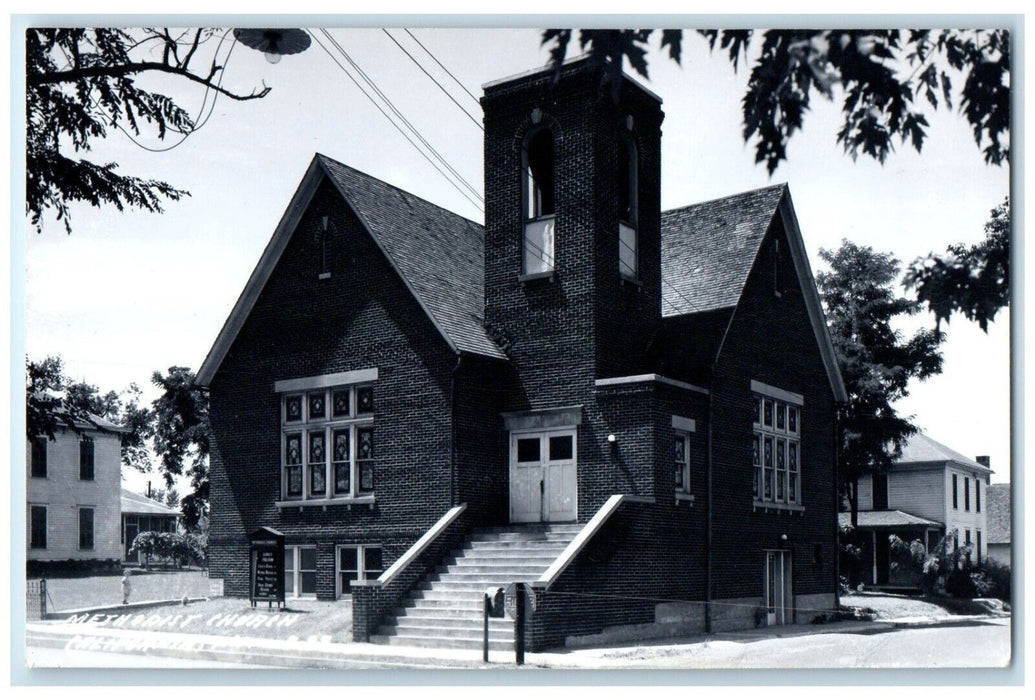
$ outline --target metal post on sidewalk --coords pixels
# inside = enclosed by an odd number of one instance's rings
[[[525,627],[525,618],[526,614],[525,605],[525,584],[521,582],[516,582],[515,619],[515,631],[514,635],[515,645],[516,665],[524,665]]]
[[[491,602],[488,593],[483,593],[483,662],[488,663],[489,659],[489,617]]]

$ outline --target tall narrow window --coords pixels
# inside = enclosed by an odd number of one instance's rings
[[[30,509],[30,548],[37,549],[46,549],[47,545],[47,506],[33,505]]]
[[[523,265],[525,274],[549,272],[554,269],[554,223],[555,205],[554,192],[555,170],[554,136],[549,129],[538,129],[526,140],[523,152],[523,194],[524,200]]]
[[[952,482],[952,505],[953,509],[958,509],[958,477],[956,474],[952,474],[951,480]]]
[[[981,512],[981,497],[980,480],[975,478],[975,511],[979,513]]]
[[[39,478],[47,478],[47,437],[40,436],[33,439],[31,447],[31,476]]]
[[[970,480],[967,476],[964,479],[964,510],[969,512],[970,508]]]
[[[873,510],[888,510],[888,474],[874,474],[872,478],[872,506]]]
[[[79,550],[92,550],[94,547],[94,509],[91,507],[80,507],[78,512],[79,528]]]
[[[801,505],[801,406],[769,396],[755,394],[752,399],[753,433],[752,449],[753,487],[753,497],[756,505],[776,504]],[[787,398],[790,392],[779,392],[783,397]]]
[[[623,137],[620,142],[617,169],[619,216],[619,270],[623,276],[633,278],[638,277],[637,192],[638,188],[637,155],[635,145],[629,137]]]
[[[94,443],[93,439],[84,435],[79,444],[80,449],[79,460],[80,471],[79,480],[94,480]]]

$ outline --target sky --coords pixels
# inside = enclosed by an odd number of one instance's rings
[[[61,355],[69,375],[115,391],[137,382],[150,400],[157,396],[149,375],[174,365],[199,368],[317,151],[479,222],[483,215],[413,149],[316,42],[306,51],[271,65],[259,53],[237,44],[228,61],[223,86],[246,93],[265,84],[273,89],[265,99],[244,102],[219,97],[201,129],[169,151],[145,150],[117,131],[94,146],[93,159],[118,162],[122,172],[162,179],[191,193],[190,198],[166,204],[164,215],[73,206],[71,236],[50,216],[39,235],[26,223],[25,348],[30,358]],[[844,238],[893,254],[904,263],[957,242],[979,242],[990,211],[1010,192],[1010,169],[986,165],[965,121],[955,112],[929,112],[930,135],[921,155],[903,145],[882,165],[863,158],[853,162],[835,142],[840,106],[818,99],[788,149],[789,160],[770,178],[741,137],[740,100],[748,77],[694,36],[687,37],[681,66],[652,51],[649,80],[639,80],[663,99],[662,209],[668,209],[787,181],[814,272],[824,268],[817,251],[836,248]],[[913,387],[911,396],[899,405],[928,435],[969,456],[990,455],[994,482],[1009,481],[1010,400],[1009,313],[1003,311],[987,332],[958,317],[947,328],[943,373]],[[477,190],[482,191],[482,132],[379,28],[331,29],[331,34],[419,131]],[[536,29],[413,29],[413,34],[477,97],[483,83],[542,65],[548,59]],[[401,28],[389,30],[480,121],[480,109]],[[200,116],[212,105],[200,89],[179,82],[159,81],[150,84],[175,96],[180,104]],[[902,327],[906,333],[934,321],[925,314]],[[152,149],[172,146],[147,135],[137,140]],[[148,478],[133,475],[127,485],[139,489]]]

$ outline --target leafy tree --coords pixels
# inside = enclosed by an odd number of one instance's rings
[[[151,412],[140,405],[140,389],[134,384],[121,394],[111,391],[102,394],[98,387],[82,381],[70,383],[65,376],[61,357],[52,356],[37,362],[26,358],[26,435],[28,439],[44,434],[53,441],[58,427],[79,432],[78,423],[91,422],[91,416],[99,417],[127,428],[128,432],[120,434],[122,463],[141,472],[148,472],[151,468],[150,455],[145,445],[151,431]]]
[[[70,233],[69,202],[80,201],[96,206],[134,207],[161,213],[163,200],[177,201],[188,193],[162,181],[120,174],[117,163],[96,163],[77,156],[91,150],[91,138],[105,138],[114,127],[133,137],[140,135],[145,122],[160,140],[172,133],[184,138],[201,125],[171,97],[138,87],[136,79],[145,74],[173,76],[204,87],[207,105],[209,94],[241,101],[263,98],[270,90],[267,86],[245,95],[223,87],[224,72],[233,44],[221,58],[220,49],[229,34],[227,30],[197,29],[182,32],[159,28],[127,29],[33,28],[26,31],[26,212],[39,233],[43,213],[50,208]]]
[[[953,312],[961,313],[971,321],[976,321],[983,331],[987,332],[988,323],[993,320],[999,309],[1008,306],[1010,293],[1010,241],[1011,223],[1009,198],[991,211],[991,218],[985,225],[986,239],[968,248],[962,244],[949,246],[945,255],[931,255],[915,260],[905,274],[906,287],[915,289],[918,299],[935,314],[937,324],[948,320]]]
[[[153,440],[155,452],[160,456],[161,470],[168,485],[172,486],[175,477],[186,474],[189,478],[192,491],[181,499],[181,509],[188,529],[194,528],[207,509],[209,489],[208,474],[209,444],[211,432],[208,416],[208,397],[204,390],[195,385],[195,375],[188,367],[169,367],[167,375],[155,371],[151,381],[163,391],[162,395],[152,403],[155,418]]]
[[[924,110],[958,105],[988,163],[999,164],[1009,161],[1010,81],[1010,38],[1007,30],[698,30],[711,49],[721,49],[736,69],[751,61],[749,82],[742,103],[744,140],[754,142],[756,163],[764,163],[771,174],[785,159],[788,140],[801,129],[815,94],[830,100],[840,97],[843,122],[835,139],[853,159],[862,153],[883,163],[894,148],[895,137],[921,151],[929,124]],[[577,42],[590,59],[605,67],[605,79],[616,96],[624,59],[638,74],[648,78],[647,54],[654,30],[609,30],[579,30]],[[550,45],[551,63],[559,70],[573,36],[573,29],[549,29],[542,33],[542,45]],[[660,30],[660,47],[677,63],[681,61],[684,35],[681,30]],[[954,86],[955,79],[962,79],[961,87]]]
[[[936,330],[923,329],[906,339],[892,326],[901,317],[914,314],[922,308],[918,301],[894,295],[893,286],[899,272],[899,262],[888,253],[880,253],[844,240],[838,251],[820,250],[820,256],[830,267],[830,271],[817,274],[817,283],[826,311],[833,343],[848,395],[848,402],[840,415],[840,472],[842,492],[850,504],[852,528],[858,525],[858,480],[862,474],[885,472],[900,455],[904,441],[918,430],[908,417],[899,416],[893,404],[908,395],[908,384],[913,379],[924,379],[941,371],[942,357],[939,348],[943,336]]]

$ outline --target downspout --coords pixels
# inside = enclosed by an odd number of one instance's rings
[[[708,435],[706,485],[706,554],[705,633],[712,633],[712,557],[713,539],[712,516],[713,509],[712,505],[713,445],[713,425],[714,377],[716,361],[713,365],[709,386],[708,409]]]
[[[450,507],[458,505],[457,500],[458,496],[457,473],[456,434],[456,416],[457,412],[456,399],[456,378],[462,362],[462,354],[457,352],[457,362],[451,372],[450,379],[450,408],[451,420],[449,441],[450,445]]]

